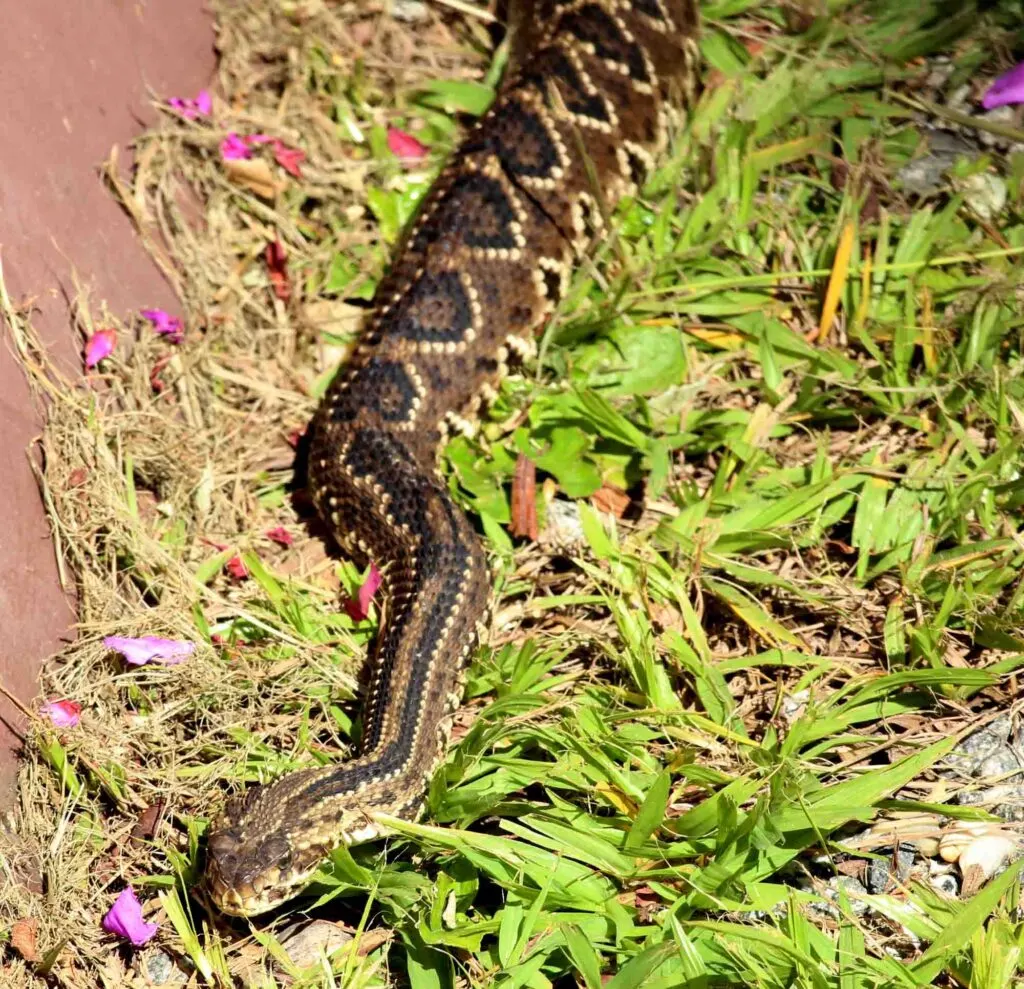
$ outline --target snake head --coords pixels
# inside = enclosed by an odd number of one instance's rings
[[[253,916],[271,909],[289,897],[315,870],[318,862],[314,860],[308,872],[296,872],[293,867],[293,855],[286,834],[277,833],[247,837],[246,832],[237,825],[213,831],[208,842],[206,877],[207,888],[213,900],[223,912],[238,916]]]
[[[230,798],[219,818],[212,824],[207,845],[206,886],[215,905],[224,912],[236,916],[254,916],[272,909],[296,894],[308,883],[323,861],[337,846],[373,839],[381,830],[368,822],[365,812],[353,806],[350,792],[345,801],[323,795],[324,784],[337,770],[322,769],[292,774],[271,785],[253,787],[243,796]]]

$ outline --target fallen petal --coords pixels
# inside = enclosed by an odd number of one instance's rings
[[[208,116],[212,111],[212,101],[209,91],[201,90],[194,99],[175,97],[168,99],[168,105],[179,112],[182,116],[189,120],[194,120],[201,116]]]
[[[225,565],[225,568],[231,577],[236,580],[244,580],[249,577],[249,573],[244,563],[239,555],[235,555],[229,559]]]
[[[279,141],[274,142],[274,157],[278,164],[296,178],[302,178],[300,165],[306,158],[305,152],[299,149],[290,148]]]
[[[87,340],[85,348],[85,365],[87,369],[91,369],[113,352],[116,344],[116,332],[112,329],[104,329],[96,332]]]
[[[387,133],[387,142],[389,149],[395,156],[403,159],[414,160],[422,159],[427,155],[428,149],[414,137],[404,131],[394,127],[389,127]]]
[[[291,287],[287,267],[287,256],[282,242],[278,239],[266,245],[265,258],[267,264],[271,282],[276,296],[282,301],[287,302],[291,296]]]
[[[195,644],[187,641],[167,639],[151,636],[137,638],[110,636],[103,638],[104,645],[120,653],[127,662],[133,665],[144,665],[154,661],[166,665],[175,665],[182,662],[194,652]]]
[[[148,923],[143,920],[141,904],[132,888],[127,886],[121,893],[102,921],[102,928],[108,932],[128,940],[136,947],[144,946],[156,933],[159,926],[155,923]]]
[[[164,310],[158,309],[139,310],[141,315],[152,323],[154,329],[158,334],[167,336],[169,341],[174,344],[181,343],[184,335],[182,322],[179,317],[172,316]]]
[[[248,140],[233,132],[227,135],[221,142],[220,147],[221,156],[223,160],[238,160],[250,158],[252,153],[249,143],[250,139]]]
[[[983,106],[987,111],[1003,105],[1024,103],[1024,61],[1004,74],[996,78],[984,95],[982,101]]]
[[[350,598],[344,602],[345,610],[354,621],[364,621],[368,616],[371,601],[382,583],[382,576],[375,564],[371,563],[369,573],[359,589],[355,598]]]
[[[73,728],[79,724],[82,707],[80,703],[67,699],[49,702],[40,706],[40,714],[48,718],[56,728]]]
[[[266,537],[272,541],[284,547],[290,547],[294,541],[293,537],[289,531],[283,527],[281,526],[269,530],[265,533]]]

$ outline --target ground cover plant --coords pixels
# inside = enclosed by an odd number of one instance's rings
[[[0,296],[19,354],[47,412],[40,480],[65,572],[80,599],[80,636],[49,666],[25,753],[18,805],[0,836],[1,984],[73,987],[144,985],[766,987],[1005,986],[1020,980],[1019,826],[1024,810],[1016,743],[1017,683],[1024,656],[1024,304],[1024,136],[1019,110],[984,118],[978,100],[1023,44],[1019,4],[704,3],[704,90],[640,197],[620,205],[532,357],[510,374],[474,435],[451,439],[441,465],[455,496],[477,521],[494,562],[495,612],[474,663],[450,758],[434,780],[424,822],[398,825],[388,842],[337,852],[304,899],[252,926],[207,911],[198,888],[205,826],[225,794],[289,770],[342,757],[358,736],[357,674],[378,618],[370,579],[328,545],[302,492],[302,428],[356,333],[402,228],[467,121],[487,107],[506,59],[491,8],[462,0],[338,3],[221,1],[216,5],[221,65],[214,94],[160,94],[165,119],[140,139],[131,177],[111,161],[108,182],[182,296],[182,312],[116,317],[83,290],[77,309],[89,371],[83,382],[61,375],[35,341],[29,307]],[[939,132],[947,150],[929,184],[913,170],[935,165]]]

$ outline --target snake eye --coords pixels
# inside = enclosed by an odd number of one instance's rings
[[[291,862],[292,850],[286,839],[280,835],[276,834],[267,837],[258,846],[257,858],[264,868],[278,867],[283,868]]]
[[[226,830],[217,833],[210,837],[207,847],[208,853],[211,857],[222,859],[228,857],[237,845],[239,836]]]

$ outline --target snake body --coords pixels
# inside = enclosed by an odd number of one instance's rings
[[[509,348],[529,339],[557,304],[574,262],[601,227],[607,208],[641,182],[666,131],[666,108],[678,87],[692,82],[697,18],[694,0],[537,0],[516,22],[515,64],[490,110],[479,120],[432,187],[377,295],[376,307],[357,349],[333,382],[313,421],[309,477],[314,502],[344,550],[376,564],[382,575],[382,623],[370,662],[361,755],[348,762],[294,773],[230,799],[209,833],[206,885],[215,904],[230,914],[255,915],[294,895],[336,846],[370,840],[382,832],[375,813],[413,819],[420,813],[429,781],[445,755],[453,715],[461,700],[464,672],[488,603],[489,583],[485,556],[474,528],[452,501],[437,470],[437,453],[453,414],[470,412],[502,375]]]

